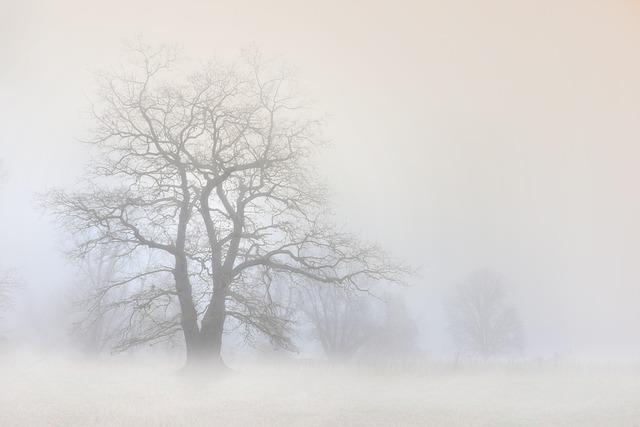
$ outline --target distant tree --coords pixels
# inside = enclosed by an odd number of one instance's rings
[[[11,305],[11,294],[13,289],[15,285],[15,281],[12,276],[7,273],[3,273],[0,277],[0,319],[2,319],[2,315]]]
[[[74,314],[77,319],[73,322],[71,335],[84,352],[91,354],[98,354],[110,347],[118,347],[118,333],[122,322],[127,320],[126,312],[122,309],[127,306],[124,302],[127,298],[127,289],[120,286],[110,289],[113,284],[117,282],[122,267],[123,259],[118,256],[119,252],[116,247],[104,246],[96,249],[80,259],[77,268],[76,282],[73,288],[73,296],[70,300]]]
[[[371,331],[371,335],[363,347],[363,356],[387,362],[399,361],[414,356],[418,350],[417,342],[418,332],[418,326],[404,300],[400,295],[386,293],[377,305],[378,311],[382,316],[376,316],[376,326]]]
[[[302,320],[310,326],[312,337],[320,343],[326,356],[333,360],[345,360],[355,357],[359,359],[381,362],[387,362],[393,359],[399,360],[416,354],[417,326],[401,296],[386,292],[380,297],[376,296],[372,288],[365,292],[327,286],[316,282],[308,282],[303,286],[298,287],[297,307],[302,315]]]
[[[182,332],[187,354],[187,364],[220,364],[224,327],[239,327],[269,336],[281,346],[289,345],[287,312],[270,297],[273,279],[287,280],[302,276],[331,286],[348,288],[358,279],[400,281],[406,270],[389,260],[381,250],[331,228],[326,206],[328,198],[311,160],[318,143],[318,121],[309,115],[285,72],[266,65],[254,54],[235,66],[206,65],[191,72],[180,67],[172,52],[140,46],[134,50],[135,61],[122,72],[104,76],[93,112],[96,125],[88,142],[97,150],[81,191],[53,191],[46,202],[60,220],[82,240],[72,252],[81,258],[104,246],[116,247],[123,266],[116,278],[98,291],[103,295],[123,286],[130,288],[112,309],[127,310],[128,321],[123,323],[119,348],[171,339]],[[136,259],[153,259],[152,264],[136,265]]]
[[[4,313],[10,308],[12,300],[12,296],[17,284],[16,278],[9,272],[0,270],[0,321],[2,318]],[[2,189],[3,180],[6,175],[6,172],[2,165],[2,161],[0,158],[0,189]],[[4,203],[0,203],[1,207]]]
[[[297,305],[305,321],[309,323],[312,335],[321,345],[326,356],[332,360],[342,360],[350,358],[364,345],[374,332],[375,326],[373,303],[368,295],[308,280],[304,285],[299,287]]]
[[[499,274],[486,270],[474,272],[462,283],[456,286],[446,305],[448,320],[448,328],[452,337],[456,352],[456,361],[461,357],[478,357],[485,361],[491,357],[510,353],[520,350],[523,344],[523,329],[521,320],[515,308],[509,305],[506,298],[506,288],[503,280]]]

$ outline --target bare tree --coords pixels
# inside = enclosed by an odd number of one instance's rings
[[[326,356],[332,360],[344,360],[354,358],[371,362],[388,362],[398,360],[403,360],[416,354],[417,325],[400,296],[386,292],[380,297],[371,292],[360,292],[325,286],[320,283],[311,282],[298,287],[297,307],[305,321],[310,325],[313,338],[320,343]]]
[[[15,285],[15,280],[11,275],[7,273],[3,273],[0,277],[0,320],[2,319],[2,315],[11,305],[11,292]]]
[[[2,320],[3,314],[11,307],[12,301],[12,297],[17,285],[17,281],[14,275],[10,272],[0,270],[0,320]],[[2,159],[0,159],[0,188],[1,190],[2,182],[6,174],[2,164]]]
[[[487,270],[482,270],[472,274],[462,283],[456,287],[452,296],[447,305],[447,310],[449,330],[452,335],[456,351],[456,360],[463,356],[476,357],[486,360],[491,357],[516,351],[521,349],[523,342],[523,331],[521,321],[514,307],[508,305],[506,298],[506,290],[503,280],[500,275]]]
[[[371,296],[343,288],[326,286],[322,283],[309,281],[299,288],[297,306],[303,315],[304,320],[309,323],[312,335],[321,345],[326,356],[332,360],[344,360],[353,356],[370,338],[375,333],[376,323],[373,300]]]
[[[78,319],[73,322],[71,335],[84,351],[89,354],[98,354],[102,352],[109,346],[117,345],[119,324],[127,315],[117,308],[122,308],[121,302],[130,296],[125,287],[118,287],[104,296],[100,291],[108,288],[119,275],[123,259],[119,257],[117,247],[104,246],[97,248],[79,260],[75,286],[72,290],[74,295],[70,298],[71,308]]]
[[[0,270],[0,315],[9,305],[10,300],[9,295],[9,289],[13,281],[8,273],[4,273]],[[3,165],[2,159],[0,159],[0,189],[1,189],[6,172],[5,171]]]
[[[382,297],[379,310],[381,314],[376,322],[376,327],[371,331],[371,335],[363,347],[362,353],[364,357],[387,363],[403,361],[415,356],[418,350],[417,346],[418,328],[416,322],[404,300],[400,295],[388,293]]]
[[[264,64],[257,55],[247,56],[243,64],[232,67],[209,65],[189,73],[182,72],[170,50],[135,49],[138,61],[123,72],[104,76],[100,96],[92,111],[96,124],[90,143],[99,151],[86,177],[86,190],[78,192],[53,191],[47,201],[59,218],[84,239],[72,253],[80,258],[106,245],[117,248],[115,257],[127,261],[120,277],[98,291],[100,299],[119,287],[137,285],[139,290],[112,307],[127,306],[130,314],[122,333],[120,348],[172,338],[178,331],[184,334],[188,364],[203,360],[221,364],[222,338],[227,318],[241,327],[263,333],[282,346],[288,346],[286,310],[273,301],[269,292],[274,279],[289,280],[302,276],[332,286],[356,289],[356,279],[400,281],[405,271],[374,246],[364,244],[331,228],[326,195],[313,166],[312,155],[318,144],[318,121],[308,115],[286,72]],[[143,257],[154,261],[140,269],[135,261]]]

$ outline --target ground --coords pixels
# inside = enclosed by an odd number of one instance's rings
[[[221,379],[197,378],[178,373],[175,364],[146,360],[97,362],[61,360],[44,357],[25,362],[5,361],[0,369],[0,426],[101,426],[105,425],[150,426],[424,426],[640,426],[640,369],[632,367],[575,366],[567,367],[521,367],[455,370],[440,368],[377,370],[311,363],[243,364]]]

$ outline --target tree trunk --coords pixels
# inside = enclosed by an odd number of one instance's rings
[[[185,367],[185,371],[194,371],[200,373],[203,371],[208,372],[226,370],[226,366],[221,358],[222,340],[226,315],[225,298],[224,288],[215,290],[210,303],[204,315],[199,329],[191,345],[187,340],[187,359]],[[185,339],[187,339],[187,334],[185,331]]]
[[[192,364],[199,356],[201,350],[200,331],[198,324],[198,313],[193,298],[193,294],[189,276],[187,255],[185,251],[187,228],[191,214],[191,194],[189,189],[187,173],[185,167],[181,166],[179,169],[181,190],[183,199],[180,208],[174,256],[175,260],[174,276],[181,312],[181,325],[185,339],[187,365]]]
[[[186,257],[177,256],[176,259],[176,265],[174,271],[174,275],[181,312],[181,325],[185,339],[187,363],[198,357],[200,345],[200,341],[198,323],[197,312],[193,302],[192,289],[187,270],[187,262]]]
[[[214,291],[214,294],[202,320],[200,335],[201,350],[201,354],[207,362],[217,365],[224,366],[221,356],[222,340],[226,316],[225,293],[224,288],[220,287]]]

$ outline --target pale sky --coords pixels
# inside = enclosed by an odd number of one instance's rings
[[[512,285],[513,300],[523,314],[530,352],[640,357],[640,192],[638,188],[640,155],[640,4],[636,1],[359,1],[181,1],[41,2],[0,0],[0,153],[10,177],[0,192],[0,264],[14,267],[28,283],[35,310],[47,307],[69,280],[54,228],[33,205],[34,194],[54,185],[72,185],[81,173],[85,149],[77,140],[86,128],[81,114],[92,91],[91,71],[117,63],[124,42],[140,36],[150,43],[179,44],[191,58],[228,57],[242,48],[255,46],[296,68],[308,96],[328,118],[327,135],[333,144],[324,161],[324,170],[333,188],[339,217],[366,239],[375,241],[422,271],[409,292],[409,304],[420,320],[424,346],[435,352],[445,350],[441,303],[446,288],[477,268],[488,267],[503,273]]]

